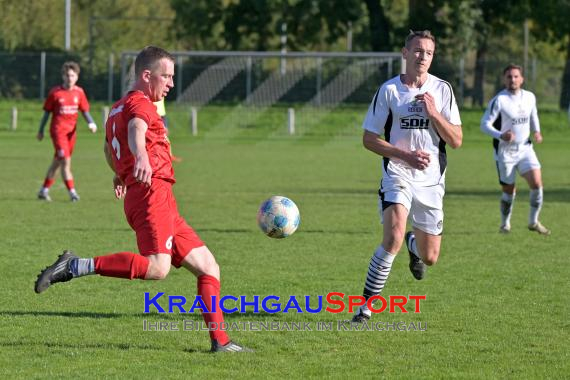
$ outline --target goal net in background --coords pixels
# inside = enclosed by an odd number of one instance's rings
[[[391,77],[401,72],[402,64],[400,53],[282,53],[260,52],[195,52],[175,52],[176,61],[175,86],[167,100],[175,100],[179,106],[188,107],[188,113],[193,115],[194,128],[209,135],[230,136],[237,133],[247,134],[249,128],[263,128],[268,135],[294,134],[309,135],[319,130],[318,134],[327,133],[327,118],[344,107],[366,109],[379,85]],[[137,52],[124,52],[121,59],[122,94],[128,86],[132,64]],[[348,120],[342,128],[353,128],[356,122]],[[337,127],[329,133],[340,133]]]

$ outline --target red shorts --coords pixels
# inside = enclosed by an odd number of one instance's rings
[[[70,158],[73,152],[76,140],[76,128],[71,131],[67,132],[54,132],[50,131],[50,135],[55,149],[54,157],[61,159],[66,158]]]
[[[194,249],[205,245],[201,239],[179,214],[172,190],[172,183],[153,178],[150,188],[143,184],[138,183],[128,187],[124,205],[124,209],[127,220],[131,227],[136,233],[138,249],[142,256],[164,253],[171,255],[173,266],[179,268],[184,258]]]

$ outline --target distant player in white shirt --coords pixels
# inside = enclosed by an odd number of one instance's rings
[[[499,176],[499,180],[503,191],[500,203],[501,220],[500,233],[509,233],[511,229],[510,221],[516,192],[515,183],[516,170],[528,182],[530,189],[530,209],[528,229],[543,235],[550,235],[550,230],[541,224],[538,219],[543,202],[543,188],[541,176],[541,167],[531,143],[530,136],[531,131],[536,143],[541,143],[543,139],[541,134],[536,105],[536,99],[534,94],[521,88],[524,81],[522,67],[511,64],[505,68],[503,73],[506,89],[502,90],[491,100],[487,109],[481,120],[481,131],[493,137],[494,154]]]
[[[391,269],[392,263],[405,238],[410,258],[410,270],[416,279],[423,279],[427,265],[435,264],[439,256],[443,226],[443,203],[445,172],[447,163],[446,145],[457,148],[462,144],[461,122],[455,98],[450,84],[428,73],[435,50],[435,37],[427,31],[411,31],[402,50],[403,57],[406,61],[406,72],[384,83],[374,96],[363,124],[363,143],[365,148],[383,157],[382,164],[382,178],[379,193],[379,204],[384,227],[383,239],[371,259],[363,293],[366,300],[381,293]],[[359,308],[353,318],[353,322],[364,322],[370,318],[371,311],[364,305]],[[414,230],[406,233],[406,223],[409,218]]]

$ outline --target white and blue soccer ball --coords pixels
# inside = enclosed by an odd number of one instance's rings
[[[283,196],[273,196],[262,203],[257,214],[257,221],[260,228],[266,235],[272,238],[284,238],[293,234],[297,229],[300,223],[300,214],[298,208],[294,202],[288,198]]]

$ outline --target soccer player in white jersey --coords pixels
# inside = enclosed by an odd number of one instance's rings
[[[528,229],[543,235],[550,235],[550,230],[541,224],[538,219],[543,201],[543,188],[541,176],[541,166],[538,160],[530,139],[531,131],[536,143],[541,143],[543,139],[540,130],[539,120],[537,115],[536,100],[534,93],[521,89],[524,80],[522,67],[510,63],[503,71],[506,88],[498,93],[490,102],[488,107],[481,120],[481,131],[493,137],[494,154],[498,171],[500,183],[503,191],[500,202],[501,224],[499,232],[504,233],[509,233],[511,229],[510,221],[516,192],[515,182],[516,170],[527,181],[530,188],[530,208]]]
[[[435,51],[435,39],[429,30],[421,31],[410,31],[402,51],[406,64],[405,73],[386,81],[375,94],[363,124],[363,143],[365,148],[383,157],[382,164],[382,177],[379,193],[379,205],[383,226],[383,239],[371,258],[363,293],[366,299],[379,294],[383,289],[396,255],[399,251],[405,238],[410,258],[409,266],[414,277],[419,280],[424,277],[426,266],[436,264],[439,255],[443,228],[443,201],[446,164],[446,145],[457,149],[462,143],[461,120],[454,95],[450,84],[428,73]],[[352,321],[361,323],[370,319],[371,311],[365,305],[358,308]],[[409,218],[414,231],[406,232],[406,225]]]

